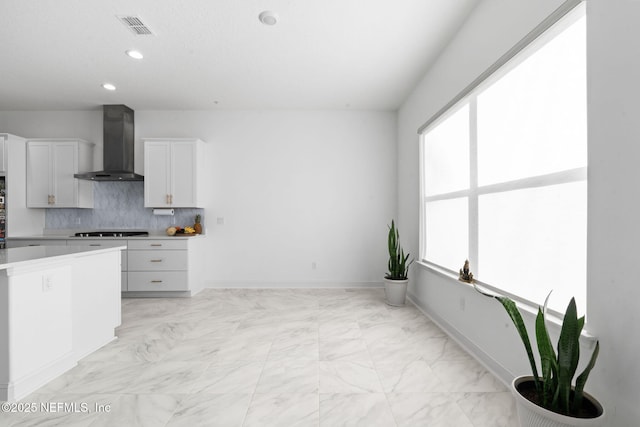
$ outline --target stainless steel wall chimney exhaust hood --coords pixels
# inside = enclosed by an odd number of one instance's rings
[[[79,179],[99,181],[142,181],[144,177],[134,172],[134,111],[125,105],[103,105],[103,166],[104,170],[100,171],[77,174],[73,176]]]

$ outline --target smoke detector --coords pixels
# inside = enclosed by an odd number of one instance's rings
[[[276,24],[278,19],[278,15],[271,11],[264,11],[259,14],[259,21],[265,25],[272,26]]]

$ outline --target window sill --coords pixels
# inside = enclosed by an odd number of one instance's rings
[[[471,289],[477,292],[473,284],[458,280],[458,274],[447,269],[421,260],[414,262],[422,269],[434,273],[448,280],[451,280],[453,284]],[[538,305],[525,300],[520,299],[511,295],[507,295],[516,302],[519,309],[524,317],[530,317],[534,319],[537,315],[538,311]],[[546,318],[547,322],[555,326],[560,330],[562,323],[562,314],[554,312],[548,312]],[[581,338],[586,345],[590,348],[594,347],[598,337],[596,337],[583,328],[581,334]],[[499,291],[494,289],[490,286],[474,279],[475,284],[484,291],[485,290],[489,293],[499,294]],[[585,328],[588,326],[585,321]]]

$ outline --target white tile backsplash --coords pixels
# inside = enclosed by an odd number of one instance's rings
[[[161,216],[153,215],[153,209],[144,207],[144,183],[140,181],[129,181],[125,182],[94,182],[94,209],[88,209],[46,209],[45,227],[47,230],[64,229],[78,229],[82,230],[97,229],[126,229],[163,230],[171,225],[184,226],[189,226],[194,223],[196,214],[200,214],[204,224],[204,209],[197,208],[175,209],[175,216]]]

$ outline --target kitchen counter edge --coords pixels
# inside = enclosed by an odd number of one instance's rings
[[[9,269],[14,267],[39,263],[46,261],[58,261],[75,258],[88,255],[105,253],[117,250],[126,250],[126,246],[122,246],[103,248],[85,248],[76,246],[72,247],[52,246],[38,246],[34,247],[8,248],[0,250],[0,271]]]
[[[96,239],[101,240],[177,240],[202,238],[206,237],[206,234],[193,235],[187,236],[169,236],[165,234],[150,234],[146,236],[112,237],[114,236],[102,237],[78,237],[71,235],[41,234],[43,235],[13,236],[7,237],[7,240],[76,240],[80,241],[85,240],[92,240]]]

